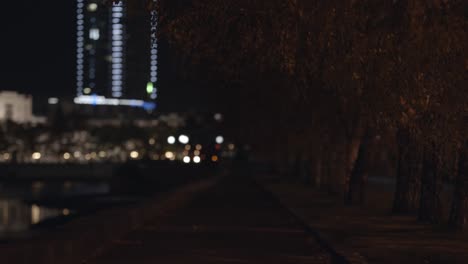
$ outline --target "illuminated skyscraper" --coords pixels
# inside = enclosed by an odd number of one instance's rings
[[[76,102],[83,103],[99,103],[114,105],[117,101],[126,103],[135,101],[106,100],[102,98],[119,99],[153,100],[157,98],[157,87],[156,89],[158,65],[157,23],[158,19],[156,8],[157,0],[126,1],[84,0],[77,0],[76,12],[77,26],[76,91],[77,98]],[[149,10],[144,8],[145,1],[149,1],[152,5]],[[143,104],[148,108],[155,103]]]
[[[110,8],[100,0],[77,0],[77,6],[76,10],[77,14],[77,33],[76,84],[77,88],[76,92],[77,96],[97,94],[108,97],[122,98],[125,84],[125,6],[123,1],[119,2],[114,2]]]

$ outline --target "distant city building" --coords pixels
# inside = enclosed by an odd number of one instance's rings
[[[26,124],[28,123],[32,124],[45,123],[45,117],[36,117],[33,113],[33,109],[32,96],[28,95],[23,95],[13,91],[2,91],[0,94],[0,121],[12,121],[16,123],[22,124]]]
[[[157,0],[149,0],[152,4],[148,9],[139,1],[76,0],[76,96],[100,96],[100,98],[119,99],[138,99],[148,101],[154,101],[157,97],[158,43],[156,32],[158,19],[156,8]],[[88,99],[78,100],[79,103],[87,102]]]
[[[108,88],[112,78],[108,76],[113,73],[109,70],[109,66],[112,61],[112,47],[110,43],[113,38],[112,29],[108,26],[112,19],[111,11],[101,1],[95,0],[77,0],[76,13],[76,37],[76,95],[79,96],[93,94],[97,94],[105,96],[113,96]],[[123,53],[124,46],[120,45]],[[119,21],[124,18],[115,18]],[[119,84],[119,89],[124,85]],[[123,36],[121,42],[124,43]]]

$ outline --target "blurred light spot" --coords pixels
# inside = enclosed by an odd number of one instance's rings
[[[63,215],[68,216],[70,214],[70,210],[66,208],[62,210]]]
[[[188,164],[189,163],[191,162],[191,158],[189,156],[185,156],[183,159],[183,162]]]
[[[48,101],[48,103],[52,105],[57,104],[59,103],[59,99],[57,98],[56,98],[52,97],[54,98],[49,98]]]
[[[35,160],[39,160],[41,157],[41,153],[37,152],[34,152],[32,155],[32,159]]]
[[[69,160],[71,157],[70,153],[66,152],[68,153],[64,153],[63,156],[63,157],[65,160]]]
[[[197,164],[201,162],[201,158],[199,156],[195,156],[193,159],[194,163],[198,163]]]
[[[95,28],[91,28],[89,32],[89,38],[93,40],[99,40],[100,36],[100,32],[99,29]]]
[[[219,144],[220,144],[224,143],[224,137],[222,136],[217,136],[216,139],[216,143]]]
[[[130,157],[133,159],[137,159],[139,157],[139,153],[137,151],[133,151],[130,153]]]
[[[88,3],[87,9],[89,12],[93,12],[97,11],[98,7],[99,6],[95,3],[90,3],[89,5]]]
[[[174,157],[175,159],[175,156],[173,152],[168,151],[168,152],[165,153],[165,157],[168,159],[171,159],[171,161]]]
[[[211,159],[213,162],[217,162],[219,160],[218,156],[214,155],[213,155]]]
[[[200,155],[200,151],[199,150],[195,150],[194,153],[195,156],[199,156]]]
[[[188,144],[189,142],[189,137],[185,135],[180,135],[179,138],[178,137],[180,143],[184,144]]]
[[[223,117],[222,114],[218,113],[217,112],[214,116],[214,119],[219,122],[222,121]]]
[[[147,85],[146,90],[148,94],[152,94],[154,90],[154,84],[152,82],[148,82]]]
[[[167,140],[168,143],[172,145],[173,144],[175,144],[176,140],[177,139],[173,136],[169,136]]]
[[[229,150],[234,150],[235,149],[235,145],[233,144],[229,144],[228,146]]]
[[[196,150],[200,150],[199,151],[202,149],[202,145],[198,144],[196,146]]]
[[[31,207],[31,222],[32,224],[36,224],[40,222],[40,207],[38,205],[34,204]]]
[[[186,149],[187,151],[191,149],[191,146],[190,145],[186,145],[185,147],[185,151]]]
[[[149,143],[150,145],[154,145],[156,142],[157,141],[153,138],[151,138],[150,140],[149,138]]]

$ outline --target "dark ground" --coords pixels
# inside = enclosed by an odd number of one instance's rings
[[[438,226],[418,222],[415,213],[407,215],[392,215],[393,188],[384,182],[372,181],[369,185],[365,204],[361,206],[343,206],[342,196],[330,195],[325,191],[300,183],[282,182],[274,181],[269,176],[259,178],[265,188],[274,194],[285,206],[289,208],[306,223],[318,231],[321,237],[331,244],[338,253],[344,256],[352,263],[368,263],[391,264],[409,263],[416,264],[461,264],[468,263],[468,238],[465,233],[454,233],[442,225]],[[445,193],[444,201],[449,205],[449,197]]]
[[[305,230],[301,224],[273,199],[252,181],[247,179],[232,176],[221,179],[219,183],[205,191],[197,194],[187,205],[166,212],[164,217],[150,221],[134,230],[123,238],[114,242],[108,248],[86,263],[100,264],[104,263],[121,264],[140,263],[205,263],[272,263],[331,263],[331,254],[322,247]]]

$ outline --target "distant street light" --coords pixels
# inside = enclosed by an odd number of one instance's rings
[[[216,137],[216,143],[218,144],[222,144],[224,141],[224,137],[223,136],[220,136]]]
[[[130,157],[133,159],[137,159],[139,157],[139,153],[137,151],[133,151],[130,153]]]
[[[37,160],[41,159],[41,153],[37,152],[34,152],[32,155],[32,159],[35,160]]]
[[[189,137],[185,135],[180,135],[178,139],[180,143],[184,144],[188,144],[189,142]]]
[[[223,118],[222,114],[221,113],[217,113],[214,115],[214,119],[219,122],[221,122]]]
[[[175,144],[176,140],[177,139],[173,136],[169,136],[167,140],[168,143],[172,145],[173,144]]]
[[[168,159],[173,160],[175,157],[174,153],[169,151],[165,153],[165,157]]]

